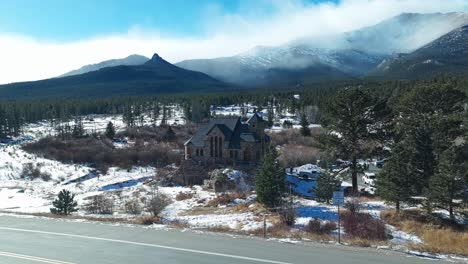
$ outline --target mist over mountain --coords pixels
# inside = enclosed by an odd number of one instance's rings
[[[377,77],[382,77],[388,79],[394,78],[399,79],[410,79],[423,78],[442,73],[463,73],[468,72],[468,26],[464,26],[450,32],[418,49],[408,54],[399,54],[390,59],[386,60],[379,65],[375,71],[371,72],[370,76]]]
[[[108,67],[121,66],[125,66],[140,65],[148,61],[150,59],[146,57],[141,55],[134,54],[125,58],[119,59],[113,59],[94,64],[86,65],[77,70],[73,70],[64,74],[58,77],[63,77],[82,74],[85,73],[98,70],[104,68]]]
[[[410,14],[406,13],[381,22],[373,26],[350,32],[318,38],[302,38],[277,47],[259,46],[235,56],[211,59],[186,60],[173,65],[156,54],[151,59],[138,55],[132,55],[126,58],[106,61],[97,64],[89,65],[68,73],[63,77],[30,82],[15,83],[7,85],[0,85],[0,97],[10,99],[36,97],[78,97],[136,95],[181,92],[194,92],[219,91],[234,87],[296,87],[315,82],[358,79],[365,77],[375,77],[385,79],[412,79],[429,76],[440,73],[468,73],[468,13],[460,13]]]
[[[268,77],[272,71],[280,75],[274,79],[282,79],[284,83],[292,83],[301,84],[302,79],[311,79],[315,74],[318,78],[320,75],[305,69],[314,69],[318,72],[334,72],[332,78],[362,77],[375,69],[383,61],[391,58],[397,53],[411,52],[448,33],[468,23],[468,13],[444,13],[424,14],[405,13],[372,26],[355,31],[336,35],[325,36],[320,38],[303,38],[290,42],[278,47],[267,47],[261,46],[235,56],[211,59],[187,60],[175,64],[183,68],[202,72],[224,81],[237,84],[254,86],[271,85],[275,83]],[[330,71],[326,68],[335,70]]]

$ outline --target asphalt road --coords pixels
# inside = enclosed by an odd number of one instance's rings
[[[341,263],[352,264],[433,263],[435,261],[418,258],[389,251],[357,248],[313,243],[290,244],[254,238],[188,231],[151,229],[138,226],[116,225],[97,223],[89,223],[39,218],[28,218],[12,216],[0,216],[0,264],[32,264],[36,263],[63,264],[151,264],[160,263],[164,264],[179,263],[201,264],[240,263],[274,263],[278,264],[291,263],[301,263],[326,264]]]

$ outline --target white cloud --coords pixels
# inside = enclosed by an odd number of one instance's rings
[[[317,36],[348,31],[375,24],[387,18],[406,12],[417,12],[422,13],[464,11],[468,9],[468,0],[344,0],[339,3],[306,4],[299,0],[265,0],[252,6],[252,1],[242,1],[239,14],[228,14],[221,12],[219,8],[208,7],[204,15],[205,34],[203,36],[182,38],[161,36],[157,31],[135,28],[129,29],[128,34],[101,36],[74,42],[63,43],[51,41],[42,41],[23,36],[11,34],[0,34],[0,83],[41,79],[56,76],[90,63],[94,63],[109,59],[125,57],[131,54],[139,54],[150,56],[156,52],[171,62],[196,58],[210,58],[237,54],[258,45],[278,45],[305,36]],[[266,17],[258,12],[262,4],[270,4],[276,14]]]

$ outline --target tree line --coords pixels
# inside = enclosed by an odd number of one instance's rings
[[[350,160],[351,164],[350,169],[352,176],[353,191],[358,193],[357,176],[359,169],[358,160],[376,156],[386,161],[382,171],[377,177],[377,194],[386,200],[395,203],[398,212],[402,203],[420,203],[429,211],[435,208],[447,209],[452,219],[456,207],[468,202],[468,168],[467,121],[467,91],[450,79],[443,81],[437,80],[417,83],[403,91],[399,85],[392,91],[377,92],[370,87],[351,87],[338,91],[336,95],[330,98],[323,110],[324,114],[322,124],[327,132],[320,138],[321,148],[328,152],[328,157]]]

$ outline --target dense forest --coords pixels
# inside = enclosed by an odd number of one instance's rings
[[[12,101],[0,100],[0,138],[20,135],[22,126],[28,123],[44,120],[56,120],[65,121],[70,120],[77,116],[92,114],[122,114],[128,125],[132,126],[139,115],[143,113],[149,113],[153,116],[164,115],[165,105],[176,104],[181,105],[184,109],[185,118],[197,123],[208,116],[210,106],[216,106],[251,103],[260,107],[276,106],[279,110],[286,109],[292,112],[303,111],[308,107],[313,106],[320,112],[334,94],[341,89],[347,87],[363,87],[368,89],[376,96],[386,101],[391,106],[406,92],[419,86],[436,85],[442,86],[448,84],[466,92],[468,88],[468,77],[441,76],[435,79],[415,81],[387,81],[383,82],[355,80],[311,83],[303,87],[288,88],[280,87],[245,90],[240,90],[217,93],[173,94],[152,96],[106,97],[87,99],[65,99],[59,98],[44,100],[18,100]],[[301,95],[299,100],[293,99],[295,94]]]

